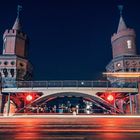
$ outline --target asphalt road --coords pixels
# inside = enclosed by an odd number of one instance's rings
[[[38,118],[32,117],[28,118],[28,117],[17,118],[1,117],[0,120],[0,140],[140,140],[140,117],[138,118],[129,118],[125,117],[121,118],[114,118],[110,117],[105,118],[101,117],[100,118],[92,116],[93,117],[80,117],[76,116],[76,117],[71,116],[50,117],[46,116],[48,117],[43,116],[45,117],[36,117]]]

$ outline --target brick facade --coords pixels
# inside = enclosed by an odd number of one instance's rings
[[[3,37],[3,53],[4,54],[0,55],[0,72],[2,77],[2,81],[6,83],[8,81],[26,80],[31,80],[32,78],[32,66],[28,60],[27,61],[28,41],[29,43],[27,35],[22,31],[20,23],[19,17],[17,17],[14,24],[12,29],[8,29],[4,32]],[[8,83],[7,86],[9,86]]]
[[[114,33],[111,38],[112,50],[112,54],[113,58],[110,62],[106,67],[106,71],[109,72],[140,72],[140,57],[138,54],[137,56],[136,44],[135,40],[136,36],[134,29],[127,28],[127,27],[121,14],[117,32],[118,33]],[[137,81],[137,79],[131,78],[123,79],[122,81],[122,78],[114,78],[107,76],[109,77],[107,77],[110,82],[113,83],[117,81],[117,82],[131,81]]]

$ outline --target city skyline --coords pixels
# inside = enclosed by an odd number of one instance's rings
[[[29,51],[28,55],[30,60],[33,65],[34,69],[34,80],[93,80],[100,79],[102,72],[105,72],[105,68],[108,63],[112,58],[112,53],[110,40],[112,35],[116,32],[119,20],[119,12],[117,8],[118,3],[124,5],[123,17],[128,27],[135,29],[137,35],[136,39],[137,39],[136,45],[139,53],[139,38],[140,30],[138,24],[140,20],[138,14],[138,8],[137,3],[129,1],[111,1],[107,3],[99,1],[92,2],[92,1],[81,2],[79,1],[74,2],[74,1],[67,2],[63,1],[46,1],[41,3],[35,2],[33,8],[31,5],[33,1],[25,2],[20,1],[20,3],[16,0],[7,4],[7,1],[2,3],[1,12],[1,25],[0,29],[1,51],[2,49],[2,37],[4,30],[9,29],[13,26],[16,16],[16,8],[19,3],[23,6],[23,10],[21,14],[21,21],[24,32],[29,36],[30,40]]]

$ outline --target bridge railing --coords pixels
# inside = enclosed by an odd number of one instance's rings
[[[6,81],[6,83],[2,83],[2,88],[18,88],[23,87],[27,88],[31,87],[30,88],[40,87],[44,88],[42,87],[49,87],[47,88],[52,87],[113,87],[130,88],[137,88],[137,83],[135,82],[124,83],[120,83],[110,84],[110,82],[108,81],[85,81],[79,80],[81,81],[73,80],[66,80],[64,81],[16,81],[12,82],[10,81]]]

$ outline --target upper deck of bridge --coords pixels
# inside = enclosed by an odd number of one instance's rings
[[[96,90],[98,92],[103,92],[107,90],[109,91],[116,92],[138,92],[137,83],[123,83],[119,84],[119,83],[115,85],[111,85],[108,81],[87,81],[83,80],[79,81],[75,80],[71,81],[72,80],[66,80],[64,81],[21,81],[9,82],[6,84],[3,83],[2,86],[2,92],[25,92],[32,91],[41,92],[45,90],[59,90],[59,91],[63,89],[68,90]]]

